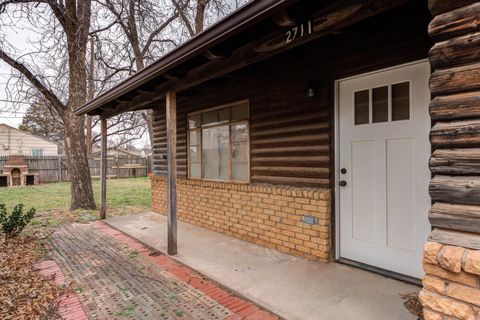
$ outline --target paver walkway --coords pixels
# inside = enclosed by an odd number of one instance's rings
[[[251,319],[264,320],[277,318],[252,304],[234,296],[203,278],[198,273],[176,263],[168,257],[158,252],[153,252],[135,240],[101,223],[87,225],[75,224],[60,227],[52,236],[50,253],[62,270],[67,280],[78,294],[84,309],[90,319],[216,319]]]

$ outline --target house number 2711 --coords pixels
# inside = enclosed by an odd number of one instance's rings
[[[312,33],[312,24],[311,20],[308,21],[299,25],[296,25],[286,32],[286,38],[285,43],[287,44],[295,40],[310,34]]]

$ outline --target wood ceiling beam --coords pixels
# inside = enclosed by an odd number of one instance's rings
[[[216,52],[212,50],[206,50],[203,54],[205,58],[206,58],[211,61],[212,60],[223,59],[227,58],[227,55]]]
[[[295,19],[292,18],[286,10],[283,10],[277,15],[272,18],[272,19],[277,26],[284,27],[291,27],[296,25],[297,24],[295,20]]]

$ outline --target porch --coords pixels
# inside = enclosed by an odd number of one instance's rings
[[[286,319],[316,320],[327,319],[357,320],[366,319],[370,320],[387,318],[402,320],[415,318],[403,306],[402,295],[420,291],[418,287],[348,266],[336,263],[324,264],[306,260],[220,234],[194,225],[178,221],[178,232],[182,235],[178,240],[178,254],[173,258],[252,301]],[[167,217],[156,213],[147,212],[138,214],[116,217],[105,220],[109,225],[162,252],[167,251]]]

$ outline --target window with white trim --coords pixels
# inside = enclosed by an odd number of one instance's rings
[[[249,106],[247,101],[240,102],[198,112],[192,113],[188,115],[188,174],[189,178],[199,179],[244,182],[249,182]]]
[[[32,148],[31,151],[31,155],[34,156],[41,156],[39,157],[43,156],[44,151],[43,148]]]

